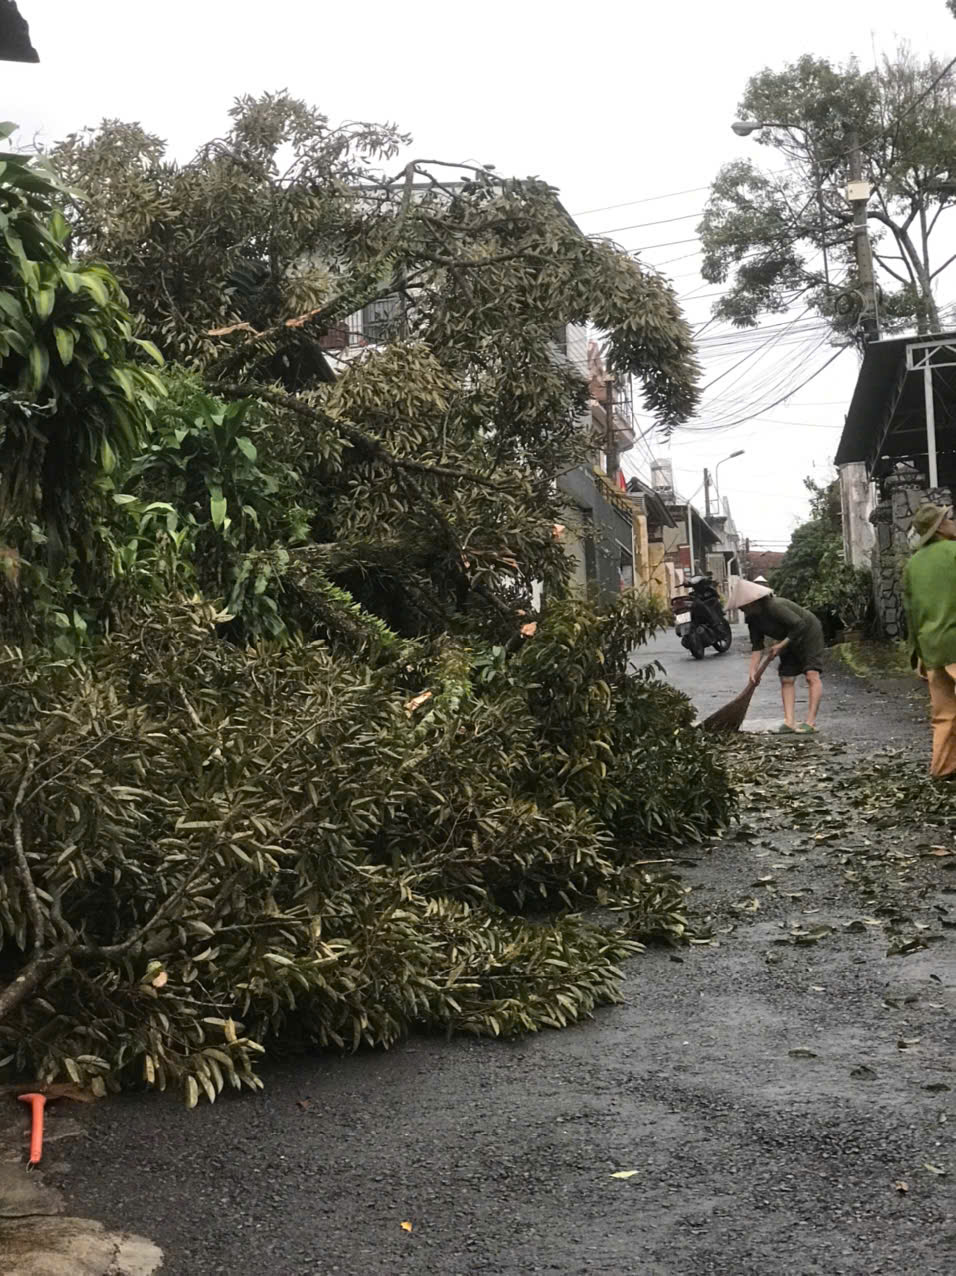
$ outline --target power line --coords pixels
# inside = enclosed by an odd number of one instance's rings
[[[771,410],[783,402],[811,382],[844,353],[847,347],[841,347],[816,370],[797,385],[773,402],[765,405],[759,411],[715,427],[702,427],[707,430],[727,430],[732,429],[758,416],[763,416],[766,411]],[[692,429],[695,427],[678,426],[677,429]]]
[[[606,211],[612,211],[620,208],[629,207],[650,202],[655,202],[691,193],[696,193],[711,189],[710,184],[702,186],[676,191],[654,196],[646,197],[573,213],[573,217],[583,216]]]

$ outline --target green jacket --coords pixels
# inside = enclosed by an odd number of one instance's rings
[[[926,669],[937,669],[956,663],[956,541],[939,539],[917,550],[907,562],[904,573],[904,595],[911,651],[922,660]]]

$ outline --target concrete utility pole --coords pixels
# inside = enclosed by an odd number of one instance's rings
[[[606,472],[612,482],[616,482],[619,465],[619,459],[614,436],[614,377],[609,375],[605,383],[605,396],[606,436],[605,446],[606,464]]]
[[[853,211],[853,225],[854,245],[863,302],[863,310],[861,319],[865,340],[869,342],[879,339],[879,321],[871,242],[868,235],[867,207],[871,186],[863,179],[862,160],[857,130],[848,126],[845,135],[848,148],[849,168],[849,181],[847,189],[847,197]]]
[[[709,470],[706,467],[703,472],[703,482],[705,498],[705,518],[708,519],[711,517],[711,500],[710,496],[711,478]]]

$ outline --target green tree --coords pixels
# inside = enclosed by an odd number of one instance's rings
[[[71,537],[77,546],[88,529],[82,497],[94,479],[132,457],[144,442],[148,417],[155,399],[164,393],[163,383],[148,366],[162,361],[154,345],[136,337],[125,298],[112,272],[94,260],[77,261],[68,250],[69,229],[59,209],[67,197],[64,188],[29,155],[0,153],[0,434],[0,534],[15,541],[17,532],[36,520],[41,524],[37,534],[61,545]],[[10,135],[13,124],[0,128],[0,139]]]
[[[781,564],[771,575],[773,587],[777,593],[814,611],[826,611],[840,618],[847,629],[861,628],[868,622],[872,608],[871,574],[846,563],[844,553],[840,489],[838,479],[822,486],[809,477],[805,482],[810,495],[811,518],[795,529]]]
[[[739,108],[741,120],[765,123],[752,140],[772,151],[773,169],[765,171],[748,159],[728,163],[716,177],[700,228],[704,249],[702,273],[709,282],[732,284],[715,305],[715,313],[739,326],[753,326],[761,312],[783,312],[799,298],[841,332],[857,330],[862,304],[852,238],[852,212],[846,198],[850,152],[855,140],[860,146],[864,178],[873,185],[867,212],[881,288],[879,311],[884,331],[915,324],[923,331],[942,327],[933,289],[954,259],[948,252],[944,216],[956,201],[952,158],[956,152],[956,106],[953,73],[932,55],[922,61],[903,47],[877,70],[863,71],[854,60],[840,66],[806,55],[779,71],[763,70],[749,81]]]
[[[393,174],[380,167],[405,140],[397,131],[368,125],[335,128],[317,111],[282,94],[236,102],[230,130],[183,166],[166,158],[162,143],[138,127],[113,122],[67,139],[52,156],[65,181],[86,193],[75,205],[77,247],[110,260],[167,357],[188,365],[210,395],[257,400],[257,455],[274,477],[295,472],[307,543],[274,565],[288,606],[308,585],[295,576],[307,562],[314,600],[334,584],[402,633],[481,632],[506,639],[514,634],[536,578],[560,591],[569,565],[551,530],[562,518],[554,478],[588,454],[583,377],[554,349],[554,332],[570,323],[593,324],[605,333],[609,366],[640,379],[647,408],[668,428],[694,410],[697,373],[691,336],[670,286],[617,248],[582,236],[544,181],[502,179],[489,167],[410,162]],[[390,316],[378,347],[344,359],[322,347],[356,312],[379,303]],[[220,531],[233,535],[249,501],[227,495],[229,481],[211,466],[206,482]],[[163,499],[162,455],[155,456],[148,474],[152,499]],[[269,550],[280,534],[273,527],[257,544]],[[295,625],[310,632],[304,604]],[[176,445],[163,453],[176,470]]]

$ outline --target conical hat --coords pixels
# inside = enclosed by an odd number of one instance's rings
[[[739,580],[735,586],[728,604],[731,610],[741,608],[758,601],[763,598],[771,596],[773,592],[770,588],[745,580]]]

